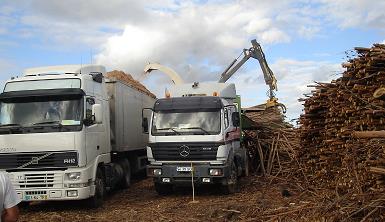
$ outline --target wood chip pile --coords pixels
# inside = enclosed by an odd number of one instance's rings
[[[133,78],[130,74],[127,74],[122,71],[114,70],[115,71],[107,72],[106,77],[112,79],[114,78],[126,83],[127,84],[136,89],[154,98],[156,98],[156,96],[151,92],[143,85],[138,81],[134,79]]]
[[[385,203],[383,196],[385,185],[385,137],[385,103],[381,95],[376,98],[372,95],[379,89],[385,87],[385,45],[375,43],[372,48],[355,48],[358,56],[342,65],[347,69],[340,78],[329,83],[315,83],[312,95],[300,100],[304,102],[304,113],[300,118],[300,139],[301,148],[299,154],[307,178],[312,186],[318,189],[326,189],[331,191],[330,198],[336,198],[336,205],[332,204],[333,208],[340,210],[339,215],[344,215],[340,218],[355,217],[363,219],[375,218],[385,212],[382,207]],[[343,198],[344,202],[340,202]]]

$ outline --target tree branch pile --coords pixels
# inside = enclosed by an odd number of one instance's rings
[[[292,125],[285,122],[284,117],[280,109],[276,107],[272,107],[256,112],[247,112],[251,109],[252,110],[260,109],[260,107],[257,106],[246,109],[245,113],[248,118],[253,121],[253,130],[244,130],[245,136],[245,142],[249,152],[251,168],[259,172],[264,175],[278,176],[288,178],[292,178],[301,168],[297,159],[299,147],[299,141],[295,130]]]

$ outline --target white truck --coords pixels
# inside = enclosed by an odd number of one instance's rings
[[[146,153],[147,135],[142,133],[141,124],[141,112],[143,107],[152,106],[156,99],[119,80],[103,78],[106,72],[104,67],[99,65],[67,65],[35,68],[25,70],[23,77],[13,78],[5,83],[4,89],[0,96],[0,170],[8,173],[17,193],[23,201],[68,200],[79,200],[86,199],[90,206],[97,207],[101,205],[107,190],[118,186],[127,188],[130,184],[131,174],[145,168],[147,162]]]
[[[158,99],[153,106],[151,122],[143,117],[143,125],[147,127],[147,122],[150,122],[149,135],[149,143],[147,147],[147,155],[150,163],[147,170],[148,176],[153,177],[155,189],[161,195],[170,194],[175,186],[191,185],[192,181],[195,185],[214,184],[220,185],[224,193],[232,193],[238,190],[238,177],[248,173],[246,148],[241,145],[240,110],[240,99],[236,95],[235,85],[227,83],[193,83],[174,85],[166,94],[166,98]]]

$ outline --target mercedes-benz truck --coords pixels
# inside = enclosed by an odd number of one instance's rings
[[[238,190],[238,177],[247,173],[247,165],[246,150],[241,144],[240,113],[240,99],[236,95],[235,85],[227,83],[192,83],[174,85],[166,94],[166,98],[158,99],[151,110],[152,116],[149,130],[149,143],[147,147],[147,155],[150,163],[147,171],[149,176],[153,178],[156,191],[162,195],[171,193],[175,186],[193,185],[212,184],[219,185],[225,193],[232,193]],[[144,118],[142,122],[147,124],[148,120]]]

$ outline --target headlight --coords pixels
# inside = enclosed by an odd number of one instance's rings
[[[68,180],[75,181],[79,180],[80,178],[81,173],[79,172],[73,172],[71,173],[66,173],[66,177]]]
[[[89,179],[88,182],[82,183],[72,183],[64,184],[64,187],[67,188],[81,188],[91,186],[92,183],[92,179]]]
[[[210,175],[213,176],[218,176],[222,175],[222,170],[220,169],[210,169],[209,172]]]
[[[160,169],[152,169],[152,173],[154,176],[158,176],[162,175],[162,170]]]
[[[77,197],[78,195],[78,191],[76,190],[68,190],[67,192],[67,196],[70,197]]]
[[[162,170],[160,169],[154,169],[153,172],[154,175],[158,176],[162,175]]]

